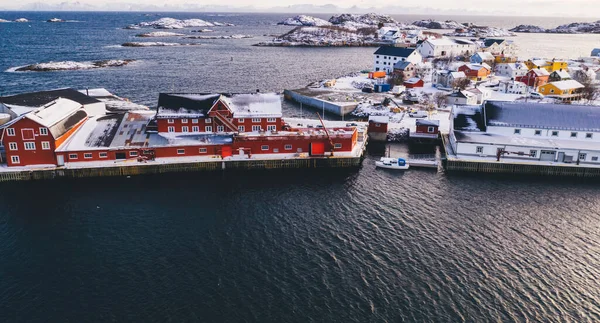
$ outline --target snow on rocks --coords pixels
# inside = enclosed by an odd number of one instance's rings
[[[51,62],[34,64],[10,69],[11,70],[19,72],[24,71],[33,71],[37,72],[52,71],[77,70],[83,70],[100,68],[109,67],[117,67],[124,66],[130,63],[136,61],[131,59],[126,59],[124,60],[105,60],[99,61],[79,62],[71,61]]]
[[[0,19],[0,23],[6,23],[11,22],[11,21],[3,19]]]
[[[29,22],[29,20],[25,18],[17,18],[19,19],[15,19],[14,22],[23,23]]]
[[[206,40],[213,39],[242,39],[253,38],[253,36],[249,35],[238,34],[234,34],[232,35],[212,36],[188,36],[184,38],[191,39],[202,39]]]
[[[392,129],[388,129],[387,137],[387,141],[390,142],[404,142],[408,140],[409,138],[409,129],[407,128],[390,128]]]
[[[142,22],[136,25],[142,27],[150,27],[158,29],[181,29],[191,27],[211,27],[216,25],[212,23],[205,21],[201,19],[190,19],[182,20],[166,17],[154,21],[146,22]]]
[[[333,24],[328,21],[310,16],[304,15],[299,15],[292,18],[288,18],[278,23],[278,25],[299,26],[330,26]]]
[[[593,33],[600,33],[600,20],[595,22],[587,22],[573,23],[561,25],[555,28],[546,29],[538,26],[530,25],[520,25],[510,29],[510,31],[524,33],[557,33],[570,34]]]
[[[126,42],[128,43],[124,43],[120,46],[125,47],[165,47],[182,46],[201,45],[197,43],[179,43],[157,42]]]
[[[46,21],[47,22],[55,23],[66,22],[65,20],[58,18],[52,18]]]
[[[270,42],[263,42],[255,45],[258,46],[298,46],[321,47],[337,46],[341,47],[360,46],[379,46],[380,42],[376,37],[376,27],[372,32],[361,30],[356,30],[335,26],[328,26],[326,27],[297,27],[291,31],[274,39]]]
[[[423,27],[429,29],[455,29],[462,28],[466,27],[464,25],[452,20],[440,21],[436,21],[429,19],[425,20],[422,20],[413,22],[412,24],[419,27]]]
[[[194,30],[191,31],[193,32],[203,33],[214,32],[214,30],[208,29],[204,28],[206,29]]]
[[[504,28],[490,27],[478,27],[472,26],[474,27],[462,28],[458,28],[453,32],[444,34],[445,36],[462,37],[509,37],[516,36],[516,34]]]
[[[148,32],[150,33],[145,33],[136,35],[136,37],[168,37],[185,36],[184,34],[169,32]]]
[[[519,25],[511,29],[508,30],[512,32],[523,33],[545,33],[547,29],[538,26],[532,25]]]
[[[370,27],[377,26],[380,24],[398,24],[398,22],[394,19],[388,15],[383,15],[372,13],[362,15],[352,14],[347,14],[333,15],[329,20],[330,24],[349,27],[354,27],[361,26],[358,28],[366,27]]]

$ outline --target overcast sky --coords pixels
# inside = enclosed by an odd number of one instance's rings
[[[378,13],[386,13],[385,6],[391,6],[413,8],[431,8],[435,10],[466,10],[492,14],[500,12],[511,13],[522,15],[542,15],[573,16],[600,17],[600,0],[422,0],[410,1],[388,0],[324,0],[320,1],[310,0],[172,0],[168,1],[160,0],[79,0],[80,3],[101,7],[107,3],[128,3],[151,4],[161,6],[168,4],[184,4],[230,6],[234,7],[251,6],[268,10],[269,7],[283,7],[298,4],[312,4],[316,5],[331,4],[341,7],[347,7],[356,6],[364,8],[376,7]],[[30,3],[58,4],[66,0],[23,0],[19,1],[9,0],[0,0],[0,10],[3,8],[12,9],[21,7]],[[71,0],[67,2],[77,2],[77,0]]]

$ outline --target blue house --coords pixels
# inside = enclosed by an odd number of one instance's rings
[[[596,48],[592,50],[591,55],[593,57],[600,57],[600,48]]]
[[[478,52],[474,54],[470,57],[470,62],[476,64],[489,63],[494,62],[495,58],[491,53],[487,52]]]

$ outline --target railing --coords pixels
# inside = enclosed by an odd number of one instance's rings
[[[216,118],[228,127],[231,131],[236,132],[238,131],[238,129],[232,122],[227,119],[217,111],[215,111]]]
[[[409,159],[416,160],[436,160],[436,154],[411,154],[413,155],[409,155]]]

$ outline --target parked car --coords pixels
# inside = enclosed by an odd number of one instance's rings
[[[531,92],[530,95],[531,98],[543,99],[544,97],[545,96],[537,92]]]
[[[427,113],[426,111],[418,110],[412,110],[414,111],[409,111],[409,116],[415,118],[422,118],[427,117]]]

